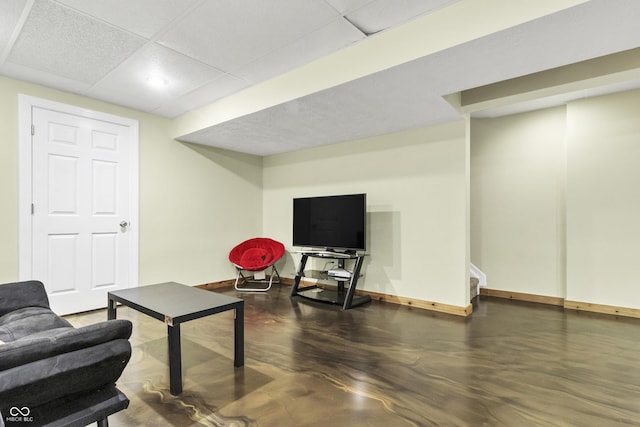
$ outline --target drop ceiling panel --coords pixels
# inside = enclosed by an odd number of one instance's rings
[[[321,28],[308,34],[285,46],[260,58],[237,71],[236,74],[254,83],[268,79],[305,64],[348,46],[364,38],[363,34],[342,18],[338,18]]]
[[[204,3],[171,30],[159,38],[159,42],[168,47],[185,53],[201,61],[225,71],[232,71],[292,42],[302,37],[307,33],[322,27],[339,16],[332,8],[321,0],[272,0],[268,1],[242,0],[232,1],[211,1]]]
[[[149,39],[186,11],[203,0],[107,0],[58,0],[58,2],[122,28]]]
[[[208,104],[214,101],[241,90],[249,86],[249,82],[231,75],[223,74],[222,76],[192,91],[177,98],[166,100],[157,108],[153,112],[162,116],[173,118],[178,116],[185,111],[190,111]]]
[[[47,71],[43,71],[13,63],[5,63],[0,68],[1,74],[14,79],[32,82],[37,82],[37,84],[54,88],[64,91],[81,94],[85,93],[90,89],[92,85],[77,80],[71,79],[51,73]]]
[[[93,96],[110,99],[120,104],[129,106],[136,105],[140,109],[147,110],[156,108],[164,102],[181,96],[223,75],[220,71],[157,44],[149,43],[98,83],[89,93]],[[165,80],[166,85],[158,87],[149,84],[149,79],[152,75]],[[129,97],[134,103],[127,101]]]
[[[324,0],[329,4],[336,9],[339,13],[343,15],[349,13],[377,0]]]
[[[0,57],[2,57],[10,41],[17,24],[19,23],[20,17],[26,3],[26,0],[4,0],[0,2]]]
[[[29,67],[85,83],[95,83],[136,50],[144,44],[144,40],[105,24],[94,20],[51,1],[42,0],[35,2],[14,47],[7,60],[13,63]]]
[[[375,0],[354,11],[347,14],[346,17],[355,25],[366,34],[372,34],[411,20],[419,16],[450,5],[460,0]]]

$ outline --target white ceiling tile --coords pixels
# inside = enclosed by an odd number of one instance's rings
[[[94,83],[114,68],[136,50],[145,43],[142,39],[90,18],[51,1],[42,0],[35,2],[13,49],[8,57],[8,61],[85,83]]]
[[[262,57],[244,67],[238,69],[235,73],[249,80],[254,84],[273,77],[292,69],[296,68],[348,46],[364,38],[363,34],[342,18],[338,18],[327,25],[313,32],[308,34],[292,43]]]
[[[243,79],[225,74],[220,77],[178,98],[169,100],[153,111],[155,113],[168,118],[174,118],[186,111],[190,111],[211,103],[224,97],[248,87],[250,83]]]
[[[132,32],[149,39],[156,34],[188,9],[202,0],[80,0],[57,0],[57,1],[75,9],[96,17],[114,25]]]
[[[91,90],[89,94],[104,96],[118,94],[134,98],[136,103],[141,99],[148,99],[147,108],[155,108],[164,101],[179,97],[223,75],[220,71],[157,44],[149,43],[102,80]],[[152,76],[158,76],[166,81],[166,86],[155,88],[149,84],[148,78]]]
[[[268,53],[288,44],[310,32],[322,27],[339,15],[332,8],[321,0],[275,0],[265,1],[245,0],[223,1],[217,0],[204,3],[178,25],[160,37],[159,42],[168,47],[185,53],[199,60],[228,72],[232,72],[236,69]]]
[[[3,53],[7,47],[13,33],[19,21],[27,0],[4,0],[0,2],[0,60],[4,57]]]
[[[148,111],[149,112],[159,116],[171,119],[175,118],[182,114],[185,110],[174,102],[169,102],[162,105],[158,106]]]
[[[0,68],[0,74],[16,79],[31,82],[37,82],[37,84],[54,88],[64,91],[81,94],[85,93],[91,86],[90,84],[60,76],[50,73],[46,71],[42,71],[9,62],[5,62]]]
[[[352,12],[376,0],[324,0],[328,3],[338,11],[339,13],[344,14]]]
[[[417,17],[460,1],[461,0],[376,0],[350,13],[345,16],[355,25],[366,34],[372,34],[411,20]]]
[[[149,113],[155,110],[158,106],[160,101],[154,97],[136,97],[121,90],[110,90],[99,88],[92,88],[91,91],[87,92],[87,96],[99,99],[109,103]]]

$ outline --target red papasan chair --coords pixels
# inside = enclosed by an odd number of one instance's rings
[[[284,255],[285,249],[283,244],[269,238],[251,238],[239,244],[232,249],[229,254],[229,261],[233,264],[237,271],[235,285],[235,289],[239,291],[268,291],[271,287],[273,283],[280,283],[280,277],[274,264]],[[255,288],[247,287],[248,283],[257,283],[264,284],[264,287]],[[268,280],[267,281],[265,272],[270,266],[272,270]],[[246,277],[242,271],[247,271],[252,272],[252,276]],[[274,282],[274,276],[278,277]]]

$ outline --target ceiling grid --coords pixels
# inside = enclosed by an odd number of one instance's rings
[[[246,0],[5,0],[0,3],[0,75],[44,85],[169,118],[179,117],[353,47],[366,44],[420,18],[471,4],[474,0],[272,0],[265,2]],[[640,47],[640,2],[633,0],[575,0],[575,6],[464,43],[267,108],[183,135],[182,140],[260,155],[272,154],[461,119],[460,113],[442,98],[446,95]],[[466,32],[464,21],[450,23],[446,34],[433,34],[442,37]],[[611,91],[639,87],[637,80],[611,85]],[[149,85],[148,79],[155,76],[166,84],[158,89]],[[488,10],[479,20],[491,20],[497,11]],[[499,4],[505,0],[486,2]]]

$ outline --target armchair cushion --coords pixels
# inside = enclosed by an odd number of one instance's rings
[[[260,271],[265,269],[272,265],[276,262],[284,255],[285,249],[283,244],[270,238],[259,237],[246,240],[232,248],[228,257],[230,262],[238,269],[250,271]]]
[[[59,327],[35,333],[12,342],[6,342],[0,348],[0,371],[42,359],[119,339],[127,340],[131,336],[132,326],[128,320],[116,319],[79,328],[67,327]]]
[[[44,332],[56,328],[73,328],[69,322],[53,313],[50,309],[39,307],[26,307],[7,313],[0,317],[0,340],[6,343],[18,340],[35,333]]]
[[[37,423],[57,425],[85,425],[93,421],[102,420],[111,414],[127,407],[128,399],[115,387],[115,383],[122,373],[131,355],[131,347],[128,340],[132,331],[132,322],[123,319],[106,321],[76,329],[66,320],[56,315],[49,307],[48,298],[43,284],[38,280],[0,285],[0,413],[6,414],[11,407],[29,407],[32,414],[37,414]]]
[[[36,307],[49,308],[49,301],[43,284],[38,281],[27,281],[23,282],[19,282],[4,284],[0,286],[0,316],[18,309],[28,307]]]
[[[240,259],[240,265],[244,267],[244,269],[249,270],[260,269],[264,268],[270,264],[273,258],[272,253],[266,249],[262,248],[250,248],[243,253]]]
[[[33,407],[70,395],[97,389],[115,382],[120,376],[130,357],[130,345],[126,339],[113,341],[39,360],[2,371],[1,377],[3,383],[0,387],[0,403],[14,406],[19,405]]]

